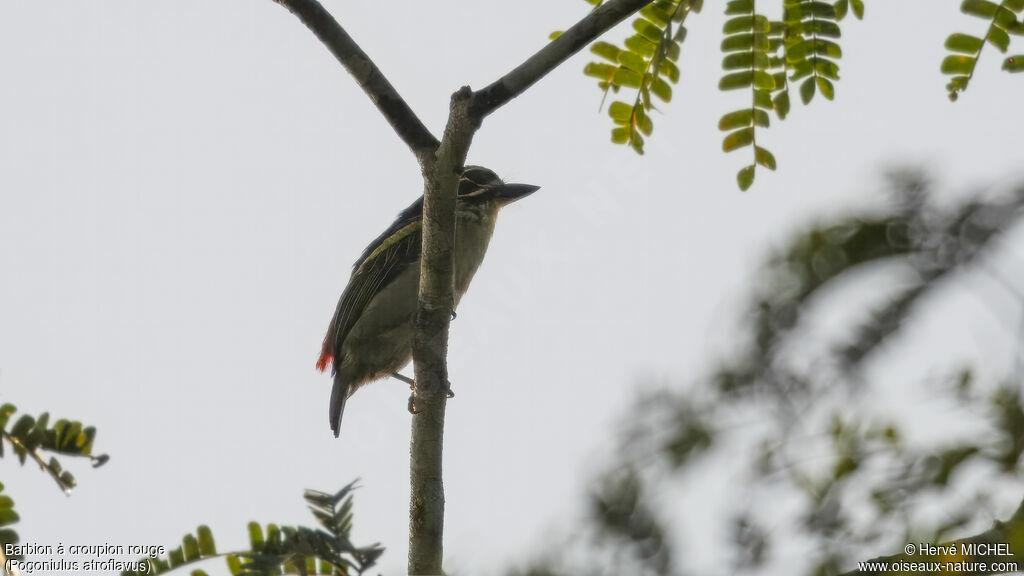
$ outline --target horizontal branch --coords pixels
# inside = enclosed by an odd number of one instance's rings
[[[479,121],[523,92],[556,67],[608,30],[653,0],[611,0],[606,2],[548,44],[520,65],[496,81],[474,94],[470,110],[471,116]]]
[[[353,77],[400,137],[418,157],[422,152],[435,150],[439,143],[386,78],[369,56],[363,51],[342,27],[317,0],[273,0],[289,10],[314,33]]]

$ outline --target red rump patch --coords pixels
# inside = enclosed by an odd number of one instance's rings
[[[333,360],[333,355],[326,351],[323,351],[316,365],[317,369],[321,372],[324,372],[329,364],[331,364]]]

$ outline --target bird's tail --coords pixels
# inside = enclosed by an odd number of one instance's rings
[[[330,402],[330,424],[336,438],[340,436],[340,425],[347,398],[349,395],[349,384],[343,380],[339,371],[334,374],[334,379]]]

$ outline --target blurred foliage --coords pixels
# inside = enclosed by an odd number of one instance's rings
[[[841,22],[849,13],[862,20],[864,13],[864,0],[773,0],[730,0],[724,3],[726,17],[721,45],[723,76],[718,83],[721,91],[750,91],[750,104],[722,115],[718,128],[726,134],[722,146],[726,153],[750,147],[752,160],[737,172],[737,186],[746,191],[753,183],[758,165],[773,171],[777,165],[775,155],[757,141],[757,128],[769,128],[771,110],[780,121],[788,116],[791,103],[790,86],[796,87],[803,105],[809,104],[817,93],[832,101],[839,76]],[[612,142],[626,145],[642,155],[645,141],[653,132],[654,99],[668,103],[680,78],[679,56],[687,33],[684,23],[689,13],[701,11],[702,0],[656,0],[642,9],[632,22],[633,33],[620,44],[600,40],[591,45],[591,52],[601,59],[585,65],[584,74],[598,79],[598,85],[606,97],[609,91],[618,94],[622,88],[637,91],[633,99],[613,100],[607,109],[614,125],[611,134]],[[983,37],[960,33],[950,34],[945,46],[951,53],[942,62],[941,71],[952,76],[947,87],[951,100],[956,100],[973,76],[980,52],[986,43],[1007,54],[1011,35],[1024,35],[1024,23],[1018,15],[1024,10],[1024,0],[962,0],[961,13],[986,20],[987,28]],[[1006,56],[1001,67],[1008,72],[1024,72],[1024,54]],[[590,6],[600,6],[604,0],[585,0]]]
[[[308,489],[303,496],[320,525],[318,529],[267,524],[265,528],[255,522],[248,523],[250,546],[248,550],[218,553],[212,532],[208,526],[200,526],[194,534],[187,534],[183,539],[182,545],[172,550],[164,558],[142,558],[139,562],[147,564],[147,568],[139,571],[124,571],[121,576],[134,576],[163,574],[217,557],[224,557],[232,576],[265,576],[285,574],[336,576],[352,576],[361,575],[376,564],[384,549],[377,544],[361,547],[354,546],[349,538],[352,525],[352,492],[355,488],[354,481],[333,495]],[[206,571],[194,569],[189,573],[193,576],[207,576]]]
[[[915,173],[895,175],[893,201],[883,210],[839,217],[796,234],[757,274],[740,333],[747,335],[709,375],[685,390],[652,391],[625,416],[616,458],[588,498],[591,520],[576,533],[574,550],[537,563],[521,574],[636,574],[671,575],[687,573],[681,534],[696,531],[723,535],[732,565],[722,573],[770,573],[839,574],[880,553],[902,551],[906,543],[940,543],[999,517],[994,488],[1021,487],[1024,446],[1023,367],[994,382],[979,383],[978,370],[956,366],[935,366],[944,376],[928,378],[927,402],[941,405],[941,421],[955,421],[958,425],[940,439],[910,441],[921,421],[903,417],[911,405],[887,405],[867,376],[876,374],[878,351],[893,343],[912,319],[934,312],[935,294],[962,286],[964,277],[992,276],[1003,240],[1023,215],[1024,187],[1003,198],[976,197],[947,206],[933,199],[928,181]],[[739,478],[729,475],[731,497],[719,516],[720,528],[703,511],[699,526],[672,501],[702,469],[723,473],[722,460],[737,464]],[[850,336],[823,337],[815,332],[814,320],[836,307],[851,310],[848,299],[856,289],[882,304],[853,308],[858,312],[840,321]],[[1001,535],[1024,534],[1024,507],[1006,524],[997,524]],[[1023,308],[1024,293],[1011,292]],[[801,550],[794,564],[793,543]],[[1014,552],[1024,560],[1024,546]]]
[[[79,421],[58,420],[50,427],[48,412],[36,417],[24,414],[16,419],[12,419],[18,408],[8,403],[0,406],[0,457],[5,456],[5,443],[23,466],[30,457],[44,472],[49,474],[63,492],[69,494],[76,485],[75,477],[70,471],[66,470],[56,456],[44,457],[44,452],[65,456],[90,458],[94,468],[100,466],[108,460],[108,455],[92,456],[92,446],[97,430],[93,427],[86,427]],[[7,494],[2,494],[4,484],[0,483],[0,546],[17,543],[20,536],[10,527],[20,519],[13,507],[13,501]],[[17,560],[21,555],[12,555]]]

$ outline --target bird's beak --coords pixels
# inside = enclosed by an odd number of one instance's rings
[[[506,183],[495,190],[495,197],[504,205],[508,204],[525,197],[538,190],[541,186],[515,183]]]

